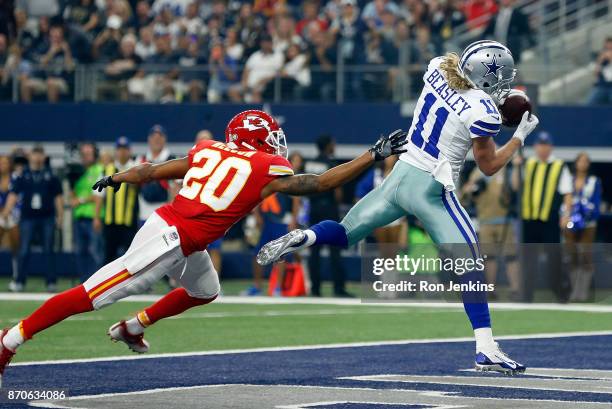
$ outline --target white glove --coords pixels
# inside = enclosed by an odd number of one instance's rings
[[[539,119],[533,114],[530,114],[527,110],[523,115],[521,121],[516,130],[513,137],[519,139],[522,145],[524,145],[525,140],[530,133],[536,128],[539,123]]]

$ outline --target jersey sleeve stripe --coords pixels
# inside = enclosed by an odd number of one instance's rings
[[[491,131],[499,131],[501,125],[499,123],[495,124],[488,123],[483,121],[477,121],[472,125],[475,125],[481,128]]]
[[[493,137],[497,135],[497,132],[486,131],[474,126],[473,126],[471,127],[470,128],[470,132],[475,135],[479,136],[488,137]]]
[[[292,175],[294,174],[293,170],[289,167],[277,165],[274,165],[269,167],[269,175],[282,175],[280,176],[288,175]]]

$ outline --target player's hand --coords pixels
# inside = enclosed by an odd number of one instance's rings
[[[398,129],[385,136],[381,136],[379,140],[369,149],[375,161],[380,161],[390,156],[406,152],[406,149],[401,148],[408,142],[407,137],[407,132],[400,129]]]
[[[539,119],[534,115],[527,111],[523,113],[521,121],[516,130],[513,137],[518,138],[521,142],[522,145],[524,145],[525,140],[530,133],[536,128],[539,123]]]
[[[108,187],[112,187],[112,188],[116,189],[120,187],[121,183],[114,182],[111,175],[103,177],[99,180],[93,185],[92,189],[98,191],[98,192],[102,192],[102,190]]]

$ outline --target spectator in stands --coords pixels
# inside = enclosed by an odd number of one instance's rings
[[[154,34],[152,26],[143,26],[139,31],[139,37],[136,46],[135,50],[135,54],[139,56],[143,60],[148,60],[156,53],[156,49],[154,41]]]
[[[233,28],[237,31],[240,42],[245,46],[245,54],[251,54],[257,47],[257,39],[263,31],[264,23],[261,17],[253,12],[253,6],[247,2],[240,5],[239,14],[236,22]]]
[[[99,20],[98,10],[94,0],[79,0],[68,4],[65,8],[63,14],[64,19],[79,26],[82,31],[89,32],[95,31],[99,24]]]
[[[141,224],[159,207],[172,199],[169,194],[172,182],[163,180],[164,181],[154,181],[144,184],[140,187],[139,202],[139,218]],[[167,131],[160,125],[154,125],[150,130],[148,136],[148,150],[146,154],[140,158],[139,162],[160,163],[169,160],[174,159],[174,155],[172,155],[166,145],[167,141]]]
[[[123,255],[127,250],[137,230],[137,219],[139,202],[138,197],[138,186],[124,183],[118,190],[112,189],[106,189],[96,197],[94,228],[96,232],[102,232],[105,246],[105,264]],[[136,164],[133,160],[129,140],[125,137],[119,137],[116,142],[114,162],[106,166],[104,174],[109,175],[128,169]]]
[[[122,22],[120,17],[116,15],[111,15],[106,21],[106,28],[100,32],[93,42],[92,47],[92,57],[98,61],[104,62],[111,61],[119,56],[119,49],[122,36]]]
[[[521,58],[521,54],[525,45],[533,45],[535,42],[527,16],[517,7],[515,7],[515,0],[501,0],[499,9],[495,17],[490,19],[487,27],[483,33],[484,37],[491,37],[505,45],[509,48],[514,57],[515,63],[519,63]]]
[[[19,244],[20,240],[19,233],[19,209],[16,205],[7,217],[4,216],[4,208],[6,207],[11,185],[14,178],[12,158],[4,154],[0,156],[0,246],[6,237],[12,256],[12,263],[13,277],[17,277],[18,256]]]
[[[285,54],[285,63],[280,73],[281,79],[281,94],[282,100],[302,100],[305,91],[311,84],[311,75],[308,63],[308,58],[306,54],[301,52],[300,47],[296,44],[291,44]]]
[[[262,14],[267,17],[272,17],[279,14],[279,9],[283,9],[283,7],[287,0],[254,0],[254,4],[253,8],[254,12]]]
[[[205,65],[207,59],[202,55],[196,38],[189,35],[185,35],[179,38],[178,64],[180,69],[180,75],[181,87],[185,89],[189,98],[189,102],[196,103],[202,100],[206,87],[204,80],[206,74],[200,67]]]
[[[182,30],[187,34],[191,36],[198,36],[202,34],[204,29],[204,23],[199,14],[199,5],[196,1],[192,1],[186,8],[186,12],[185,16],[179,19],[178,23]]]
[[[313,24],[317,25],[320,30],[323,31],[327,30],[329,24],[327,20],[320,15],[320,5],[319,1],[315,0],[305,0],[302,5],[302,18],[297,22],[296,27],[296,33],[301,36],[308,40],[307,33],[305,29],[309,25]]]
[[[534,275],[525,266],[529,263],[539,259],[539,254],[547,254],[547,266],[552,290],[560,302],[567,302],[569,297],[570,283],[566,273],[562,267],[559,244],[561,239],[561,228],[565,228],[570,220],[570,211],[572,204],[572,177],[566,164],[553,156],[553,146],[552,137],[546,132],[542,131],[538,135],[534,144],[535,157],[529,158],[523,166],[521,173],[524,177],[522,189],[522,199],[523,243],[531,243],[523,248],[523,256],[526,263],[523,263],[524,301],[531,301],[533,295]],[[560,212],[563,203],[565,211]]]
[[[310,197],[310,204],[309,223],[314,224],[327,219],[332,220],[339,220],[339,208],[342,198],[342,190],[339,188],[332,191],[315,195]],[[315,159],[307,160],[304,165],[304,169],[305,173],[321,174],[336,165],[336,160],[334,159],[335,145],[335,141],[331,136],[323,135],[318,138],[316,142],[319,154]],[[340,251],[338,247],[329,247],[331,266],[331,275],[333,278],[333,289],[335,296],[343,297],[350,296],[345,289],[345,273],[340,256]],[[320,296],[321,272],[320,263],[321,259],[320,250],[321,247],[312,247],[309,262],[309,267],[311,282],[311,294],[316,297]]]
[[[262,101],[262,96],[267,87],[280,71],[283,63],[283,55],[274,52],[272,38],[268,35],[263,35],[260,40],[260,49],[251,55],[247,61],[243,72],[241,84],[233,87],[229,90],[229,94],[232,101],[239,102],[244,98],[245,101],[251,103],[258,103]]]
[[[565,256],[569,256],[570,275],[572,290],[570,296],[570,301],[587,301],[589,294],[595,269],[593,261],[593,252],[592,245],[596,237],[597,225],[600,214],[600,210],[602,191],[601,181],[597,176],[590,174],[590,158],[586,152],[580,152],[574,163],[573,193],[572,191],[573,203],[570,212],[570,220],[563,230],[566,246]],[[564,212],[569,210],[563,208]]]
[[[480,30],[486,28],[492,17],[497,12],[497,5],[495,0],[468,0],[464,2],[463,8],[467,23],[471,30]]]
[[[464,24],[466,20],[464,15],[460,8],[461,2],[457,0],[451,0],[444,2],[436,2],[432,4],[431,17],[431,27],[432,41],[437,55],[441,55],[444,51],[444,43],[453,40],[456,28]]]
[[[234,29],[228,29],[226,32],[226,36],[224,44],[227,55],[233,59],[234,61],[239,62],[242,60],[244,54],[245,48],[243,44],[239,42],[238,37],[238,32]]]
[[[122,39],[120,45],[120,52],[118,56],[105,67],[104,71],[106,79],[98,88],[98,97],[102,100],[117,100],[128,101],[127,80],[135,74],[142,61],[140,57],[135,54],[136,38],[131,34],[127,34]]]
[[[132,25],[136,32],[141,32],[142,29],[146,27],[150,27],[150,25],[153,21],[153,16],[150,5],[149,1],[145,0],[139,0],[136,4],[135,10],[135,14],[132,21]]]
[[[207,98],[209,103],[217,103],[227,99],[228,93],[232,86],[236,85],[239,78],[237,60],[228,53],[226,48],[222,43],[218,43],[211,48],[209,59],[209,68],[210,80],[208,88]]]
[[[342,6],[340,16],[333,21],[329,31],[335,36],[338,43],[340,55],[338,57],[343,59],[345,64],[359,64],[363,63],[365,58],[364,53],[365,48],[364,37],[367,27],[363,20],[359,18],[359,11],[355,0],[342,0]],[[361,73],[357,72],[348,72],[346,76],[347,94],[348,98],[360,100],[363,95],[362,86],[361,82],[362,78]]]
[[[1,218],[6,219],[10,217],[17,203],[21,203],[21,213],[19,225],[20,231],[20,243],[18,259],[17,275],[9,285],[9,290],[16,292],[23,291],[26,283],[26,266],[31,256],[31,246],[36,235],[40,235],[44,255],[47,291],[56,292],[56,280],[53,250],[55,226],[61,230],[63,222],[63,203],[61,182],[46,165],[46,157],[42,145],[36,145],[29,154],[28,166],[21,175],[13,179],[7,201],[2,211]]]
[[[596,63],[595,73],[596,75],[596,82],[587,102],[590,105],[599,105],[612,104],[612,37],[608,37],[605,41],[603,49],[599,54]]]
[[[64,28],[61,26],[52,26],[49,32],[49,41],[41,57],[36,61],[40,66],[40,70],[35,72],[36,77],[30,78],[26,75],[21,78],[21,97],[23,102],[31,102],[33,94],[41,94],[46,93],[49,102],[54,103],[59,101],[60,95],[69,93],[69,85],[75,65],[70,47],[64,37]]]
[[[283,53],[293,44],[301,44],[302,40],[300,36],[295,33],[295,23],[292,17],[286,16],[281,16],[276,19],[277,22],[274,28],[273,41],[273,48],[275,53]]]
[[[328,102],[333,100],[336,92],[335,71],[334,73],[337,57],[336,48],[331,34],[321,31],[318,26],[311,26],[309,30],[311,42],[309,46],[310,62],[312,73],[312,85],[309,93],[310,99],[318,101]]]
[[[399,14],[399,8],[395,2],[388,0],[372,0],[367,3],[363,10],[361,17],[366,23],[370,29],[378,30],[383,24],[383,15],[386,11],[394,15]]]
[[[82,167],[84,172],[76,182],[71,192],[71,204],[73,212],[73,240],[77,265],[77,270],[81,274],[80,281],[84,283],[102,264],[103,260],[102,247],[99,235],[95,232],[93,222],[95,215],[95,201],[96,197],[92,188],[93,184],[103,176],[103,168],[98,162],[97,147],[92,143],[84,143],[79,146]]]

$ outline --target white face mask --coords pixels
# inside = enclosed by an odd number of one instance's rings
[[[275,149],[275,153],[280,156],[284,157],[286,159],[288,156],[288,151],[285,134],[282,129],[275,131],[270,131],[266,139],[266,143]]]

